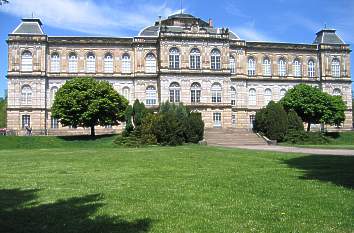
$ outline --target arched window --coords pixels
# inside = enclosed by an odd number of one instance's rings
[[[51,88],[50,95],[50,100],[51,104],[53,104],[55,99],[56,94],[58,90],[58,87],[54,86]]]
[[[52,52],[51,59],[51,72],[60,72],[60,58],[58,53],[54,52],[53,54]]]
[[[193,84],[192,82],[191,89],[191,102],[194,103],[200,103],[201,91],[201,85],[199,83],[195,82]]]
[[[266,106],[272,99],[272,93],[271,89],[267,88],[266,90],[265,88],[264,103]]]
[[[153,86],[148,86],[146,90],[146,105],[156,105],[157,99],[157,95],[156,88]]]
[[[130,91],[129,87],[124,87],[122,90],[123,95],[129,102],[130,100]]]
[[[249,105],[255,106],[257,102],[256,90],[252,88],[252,89],[249,90]]]
[[[217,49],[213,49],[211,52],[211,69],[214,70],[220,70],[221,68],[221,55],[219,50]]]
[[[113,57],[111,53],[106,53],[104,57],[104,73],[113,73],[114,69],[113,62]]]
[[[145,62],[145,67],[146,73],[156,73],[156,59],[154,55],[155,54],[149,53],[146,55]]]
[[[256,72],[256,68],[255,59],[253,57],[249,57],[248,60],[248,76],[255,76]]]
[[[21,104],[28,105],[32,104],[32,90],[30,86],[28,85],[24,85],[21,90]]]
[[[297,77],[301,77],[301,63],[299,59],[295,59],[293,63],[294,76]]]
[[[279,76],[283,77],[286,76],[287,72],[286,64],[286,60],[284,58],[280,58],[278,64],[278,66]]]
[[[336,77],[340,77],[340,63],[339,59],[335,58],[332,61],[331,66],[332,76],[338,78]]]
[[[78,61],[78,57],[77,57],[76,53],[73,52],[69,54],[68,63],[69,63],[68,65],[68,69],[69,73],[77,73],[78,69],[77,70],[78,64],[77,66]]]
[[[232,85],[230,88],[230,96],[231,104],[232,106],[236,106],[236,90]]]
[[[179,50],[176,48],[171,48],[169,52],[169,68],[172,69],[179,69],[180,63],[180,57]]]
[[[235,74],[236,72],[236,61],[234,57],[232,56],[230,56],[230,62],[229,64],[230,68],[229,66],[231,73],[231,74]]]
[[[312,77],[311,78],[315,77],[315,64],[313,60],[309,60],[308,63],[308,77]]]
[[[32,53],[29,51],[25,51],[22,53],[21,60],[21,70],[26,72],[27,71],[32,71],[33,67],[32,58]]]
[[[271,62],[269,58],[267,57],[263,59],[263,75],[266,76],[271,76]]]
[[[86,72],[89,73],[94,73],[96,70],[96,58],[94,54],[95,53],[89,52],[86,57]]]
[[[280,94],[279,99],[282,99],[286,94],[287,90],[283,88],[283,89],[280,90]]]
[[[174,83],[171,83],[169,88],[170,98],[170,102],[174,102],[176,103],[180,102],[180,89],[181,89],[179,84],[176,82],[172,82]]]
[[[214,83],[211,88],[212,96],[212,103],[221,103],[222,89],[221,85],[218,83]]]
[[[195,48],[193,48],[190,53],[190,69],[200,69],[200,53],[199,49]]]
[[[123,53],[122,60],[122,73],[131,73],[131,60],[129,54],[125,53],[124,55]]]
[[[333,88],[333,96],[341,96],[342,94],[340,89],[339,88],[335,88],[334,90]]]

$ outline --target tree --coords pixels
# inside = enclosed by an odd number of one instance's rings
[[[343,116],[344,116],[345,107],[343,107],[344,102],[338,98],[334,98],[328,94],[321,91],[319,88],[310,86],[305,84],[300,84],[291,89],[290,89],[281,101],[281,102],[287,112],[291,109],[295,110],[302,120],[307,123],[307,131],[310,131],[311,124],[316,124],[323,123],[332,125],[342,123],[344,120]]]
[[[6,109],[7,107],[7,103],[6,99],[4,99],[0,98],[0,128],[4,128],[6,127],[7,115]]]
[[[10,2],[7,0],[0,0],[0,5],[7,4]]]
[[[117,125],[119,121],[123,121],[125,114],[124,114],[128,104],[127,100],[116,92],[112,86],[106,81],[98,81],[92,78],[75,78],[68,81],[58,90],[52,109],[53,117],[58,119],[63,126],[86,127],[91,127],[91,136],[95,136],[95,126],[99,125],[103,126],[108,125]]]
[[[301,119],[293,109],[292,109],[288,112],[287,117],[288,115],[288,131],[294,130],[295,131],[304,131],[304,127],[302,119]]]

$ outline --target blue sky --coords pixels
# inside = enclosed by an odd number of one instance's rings
[[[315,33],[325,25],[329,28],[336,28],[337,32],[346,43],[354,44],[354,0],[255,0],[251,1],[237,0],[199,1],[183,0],[183,11],[206,20],[212,17],[215,27],[228,27],[243,39],[255,41],[271,41],[301,43],[312,43],[315,37]],[[9,0],[10,4],[0,6],[0,97],[3,96],[7,85],[6,81],[7,61],[7,46],[6,41],[8,34],[19,24],[22,17],[31,17],[32,13],[42,19],[44,31],[49,35],[101,35],[124,36],[134,36],[144,27],[152,24],[160,15],[165,17],[180,10],[180,0],[72,0]],[[351,60],[354,68],[354,55]]]

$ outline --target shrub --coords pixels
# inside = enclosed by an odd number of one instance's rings
[[[308,132],[296,130],[290,130],[285,137],[284,140],[285,141],[292,144],[301,144],[305,145],[306,144],[311,145],[322,144],[326,144],[331,140],[322,133],[318,132]]]
[[[155,135],[153,132],[153,128],[156,123],[157,119],[157,115],[155,114],[149,114],[145,116],[142,121],[140,135],[141,143],[146,144],[156,144],[157,142],[157,140]]]
[[[174,146],[177,145],[181,145],[184,141],[183,128],[183,124],[178,120],[176,115],[172,112],[168,112],[164,113],[160,113],[157,117],[156,121],[154,121],[153,130],[153,134],[156,136],[157,142],[163,145],[170,145]]]
[[[291,131],[293,130],[298,131],[304,131],[304,125],[302,120],[294,110],[290,110],[287,115],[288,117],[288,130]]]
[[[132,123],[132,119],[133,109],[131,105],[130,105],[126,108],[125,115],[125,120],[126,124],[125,128],[123,132],[123,136],[129,136],[132,132],[134,129],[134,127]]]
[[[204,123],[202,120],[201,114],[199,113],[190,113],[184,124],[185,124],[185,138],[186,142],[197,143],[203,139],[204,131]]]

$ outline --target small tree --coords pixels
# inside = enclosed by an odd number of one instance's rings
[[[288,113],[287,115],[288,117],[288,131],[294,130],[295,131],[304,131],[304,127],[302,119],[299,117],[295,111],[291,109]]]
[[[124,114],[128,104],[127,100],[116,92],[112,86],[106,81],[97,81],[92,78],[74,78],[74,79],[67,81],[58,91],[52,107],[52,113],[53,117],[57,118],[63,126],[72,126],[91,127],[91,136],[95,136],[95,125],[99,125],[103,126],[108,125],[117,125],[119,121],[124,121]]]

